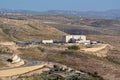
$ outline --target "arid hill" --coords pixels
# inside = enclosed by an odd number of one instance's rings
[[[62,35],[67,34],[76,34],[80,35],[82,34],[86,35],[89,40],[98,41],[108,44],[114,48],[112,49],[106,48],[106,49],[102,49],[99,51],[95,53],[100,54],[103,52],[107,49],[107,55],[106,57],[98,57],[94,55],[89,54],[87,50],[88,54],[84,54],[84,52],[81,52],[73,50],[69,50],[68,51],[67,46],[58,44],[47,44],[33,45],[17,46],[17,48],[7,47],[2,46],[1,48],[1,52],[0,54],[5,55],[10,53],[4,51],[7,51],[12,48],[16,49],[17,50],[12,52],[14,53],[18,52],[21,54],[19,54],[23,59],[27,59],[30,62],[34,61],[34,60],[55,62],[63,64],[78,70],[85,72],[89,73],[87,74],[95,73],[100,76],[108,80],[120,79],[120,53],[119,49],[120,45],[119,46],[120,40],[120,22],[119,20],[101,19],[90,19],[82,17],[67,16],[49,15],[26,15],[28,16],[22,15],[10,15],[0,18],[0,38],[1,42],[4,41],[25,41],[34,40],[51,39],[60,40]],[[0,65],[4,66],[3,62]],[[90,51],[90,48],[86,49]],[[95,49],[97,48],[93,48],[91,49]],[[81,47],[80,50],[82,49]]]
[[[23,41],[32,40],[36,40],[49,39],[60,40],[62,35],[66,34],[65,33],[54,28],[45,24],[41,23],[41,21],[33,19],[25,20],[20,20],[10,19],[4,18],[0,18],[0,36],[1,34],[0,39],[2,41]]]

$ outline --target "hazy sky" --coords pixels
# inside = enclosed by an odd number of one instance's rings
[[[120,0],[0,0],[0,8],[12,9],[16,9],[17,11],[17,9],[28,10],[40,11],[53,10],[67,10],[82,11],[86,11],[90,10],[95,11],[102,11],[112,9],[120,9]]]

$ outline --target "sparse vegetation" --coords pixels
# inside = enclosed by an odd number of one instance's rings
[[[46,51],[45,50],[45,49],[41,47],[36,47],[42,52]]]
[[[88,48],[92,48],[92,47],[91,43],[90,45],[86,45],[85,47]]]
[[[49,39],[55,38],[53,39],[58,40],[60,40],[62,35],[65,34],[67,34],[62,32],[61,31],[54,28],[45,24],[43,24],[38,20],[33,21],[35,20],[26,20],[28,19],[24,20],[9,19],[5,18],[0,18],[1,22],[0,23],[1,24],[0,27],[0,33],[1,37],[0,38],[1,40],[5,39],[9,41],[11,40],[14,41],[21,41],[34,40]]]
[[[120,51],[116,50],[110,50],[109,53],[110,53],[106,58],[107,60],[115,64],[116,64],[120,65],[120,54],[119,56],[120,52]]]
[[[0,61],[0,68],[3,67],[4,67],[7,65],[5,64],[4,63]]]
[[[110,57],[106,57],[106,59],[113,63],[118,64],[120,65],[120,63],[119,58],[113,57],[112,57],[108,56]]]
[[[57,45],[47,44],[43,47],[40,46],[43,46],[42,44],[41,43],[39,47],[33,47],[23,46],[19,46],[23,48],[20,48],[17,50],[21,52],[20,56],[21,56],[26,59],[38,60],[54,62],[63,64],[71,67],[78,70],[82,70],[88,72],[93,73],[92,76],[94,77],[82,78],[82,80],[102,80],[102,78],[95,78],[99,76],[98,75],[102,76],[106,76],[109,73],[110,74],[114,76],[112,77],[119,77],[120,71],[119,64],[120,66],[120,54],[119,47],[120,39],[118,35],[120,30],[120,21],[103,19],[87,19],[85,18],[79,19],[73,16],[74,17],[61,16],[55,15],[57,16],[49,15],[25,16],[19,15],[21,16],[12,16],[7,15],[9,16],[4,16],[9,18],[10,19],[4,18],[0,18],[0,40],[4,42],[5,41],[29,41],[34,40],[38,41],[44,39],[48,39],[61,40],[61,36],[68,33],[73,34],[83,34],[87,35],[89,40],[94,40],[109,44],[115,47],[117,49],[108,53],[108,55],[103,61],[103,58],[99,58],[95,56],[90,55],[90,53],[86,54],[78,51],[82,49],[81,45],[80,47],[76,45],[68,46],[67,49],[61,45]],[[47,80],[53,80],[57,79],[58,80],[58,75],[61,78],[59,75],[52,74],[48,76],[42,75],[37,75],[21,77],[21,78],[17,80],[44,80],[44,78],[47,78]],[[9,54],[11,53],[9,49],[6,47],[1,47],[0,45],[0,53],[3,55],[2,53]],[[55,22],[58,24],[52,24],[42,23],[42,21],[48,21]],[[74,79],[78,80],[78,78],[74,76],[69,78],[69,80]],[[86,48],[96,47],[98,46],[95,46],[87,45]],[[0,66],[6,66],[2,63],[0,63]],[[63,77],[62,80],[64,80]],[[18,18],[23,18],[21,19]],[[118,64],[116,65],[113,64]],[[98,72],[96,73],[93,72]]]
[[[13,51],[9,48],[8,47],[0,46],[0,54],[12,54]]]
[[[91,76],[87,76],[76,74],[64,77],[56,73],[55,75],[55,72],[51,72],[53,73],[44,73],[39,75],[39,74],[34,75],[30,76],[20,76],[15,80],[24,80],[22,79],[27,80],[104,80],[104,79],[98,76],[95,77]]]
[[[79,50],[81,48],[77,45],[71,45],[73,46],[68,46],[68,49],[71,50]]]
[[[56,74],[42,74],[40,75],[25,76],[20,76],[15,80],[24,80],[22,79],[27,80],[63,80],[65,79],[61,76]]]
[[[36,30],[37,30],[39,29],[34,26],[30,24],[27,25]]]
[[[24,48],[17,49],[23,53],[22,56],[25,58],[38,59],[40,58],[41,54],[41,49],[37,48],[38,47],[32,48],[33,47],[29,48],[26,49]]]

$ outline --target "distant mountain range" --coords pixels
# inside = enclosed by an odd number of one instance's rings
[[[46,13],[52,14],[63,15],[68,15],[79,16],[93,18],[105,18],[116,19],[120,19],[120,8],[119,10],[115,9],[113,10],[109,10],[101,12],[93,11],[83,11],[85,12],[81,11],[67,11],[59,10],[55,10],[47,11]]]
[[[41,12],[37,11],[23,10],[14,10],[4,9],[0,9],[0,15],[9,15],[13,14],[16,15],[14,14],[19,15],[58,15],[73,16],[87,17],[90,18],[98,18],[113,19],[120,19],[120,9],[116,9],[104,11],[99,12],[97,11],[75,11],[61,10],[52,10]]]

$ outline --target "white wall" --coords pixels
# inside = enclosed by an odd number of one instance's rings
[[[42,40],[42,43],[45,44],[49,43],[53,43],[53,40]]]
[[[65,42],[66,43],[70,41],[70,39],[81,40],[82,41],[86,41],[86,36],[84,35],[66,35],[68,36],[63,36],[63,42]]]

